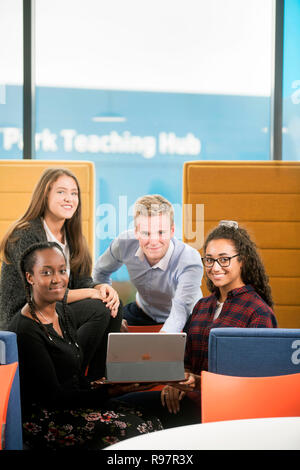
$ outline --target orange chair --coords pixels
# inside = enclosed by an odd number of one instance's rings
[[[202,393],[201,402],[203,423],[209,422],[242,419],[246,419],[278,417],[300,416],[300,373],[287,375],[264,377],[241,377],[224,375],[203,371],[201,375],[201,389]]]
[[[155,325],[138,325],[140,326],[132,325],[128,325],[128,331],[132,333],[133,332],[159,332],[163,325],[164,324],[157,324]]]
[[[5,447],[5,430],[7,411],[8,404],[10,392],[15,374],[17,369],[18,363],[14,361],[14,363],[4,365],[0,365],[0,430],[1,434],[0,445],[0,450],[3,450]]]

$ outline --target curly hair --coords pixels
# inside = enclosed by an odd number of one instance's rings
[[[37,321],[40,326],[46,333],[50,340],[52,340],[51,336],[45,325],[40,320],[36,314],[37,307],[33,295],[32,297],[31,287],[26,278],[26,272],[33,274],[33,269],[37,260],[37,256],[38,252],[48,249],[58,249],[64,258],[65,260],[65,256],[61,247],[55,242],[47,242],[41,242],[35,243],[28,247],[23,253],[20,260],[19,267],[20,272],[25,288],[26,300],[29,306],[30,313],[33,319]],[[69,341],[76,345],[78,347],[77,341],[70,325],[70,318],[66,306],[66,295],[65,295],[62,303],[63,307],[63,313],[61,319]]]
[[[239,255],[238,260],[242,262],[241,275],[242,281],[246,284],[250,284],[266,303],[272,308],[273,304],[271,289],[264,265],[259,254],[255,243],[251,239],[249,234],[245,228],[239,227],[237,223],[228,224],[220,222],[220,224],[209,233],[204,243],[204,253],[206,252],[207,246],[210,241],[218,239],[224,239],[232,241]],[[211,280],[206,277],[206,281],[209,291],[219,296],[219,288],[214,285]]]

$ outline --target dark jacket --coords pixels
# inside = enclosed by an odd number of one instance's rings
[[[22,410],[23,419],[32,413],[36,405],[50,409],[75,409],[81,407],[101,406],[101,401],[108,398],[106,387],[97,389],[91,389],[87,379],[81,374],[82,358],[82,351],[73,343],[57,334],[52,324],[43,325],[48,330],[49,336],[38,323],[23,315],[18,311],[14,316],[9,326],[9,330],[17,334],[18,349],[19,355]],[[60,327],[64,329],[61,304],[57,303],[56,307],[59,317]],[[72,320],[69,325],[74,335],[76,334]]]
[[[0,283],[0,323],[2,328],[5,328],[7,323],[11,320],[15,313],[23,307],[26,303],[25,290],[21,275],[19,271],[19,265],[22,254],[31,244],[48,240],[43,226],[42,220],[39,218],[29,222],[29,228],[18,230],[13,234],[18,237],[17,241],[9,246],[9,256],[10,264],[2,263]],[[95,285],[91,277],[78,277],[71,272],[68,285],[69,289],[91,288]],[[70,248],[70,258],[72,258],[71,246]]]

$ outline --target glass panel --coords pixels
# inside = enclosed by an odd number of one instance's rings
[[[284,35],[284,59],[283,82],[283,125],[282,148],[282,155],[283,160],[300,160],[300,59],[300,0],[285,0]]]
[[[96,209],[96,256],[103,251],[117,234],[132,225],[132,206],[137,197],[149,193],[160,193],[175,205],[176,235],[181,238],[182,167],[185,160],[269,160],[269,116],[270,100],[272,1],[206,0],[111,0],[107,1],[39,0],[36,5],[37,149],[37,159],[75,159],[90,160],[95,163],[97,192]],[[126,270],[117,272],[115,279],[125,279]]]
[[[1,0],[0,5],[0,111],[0,159],[18,159],[22,158],[22,145],[23,109],[22,101],[23,99],[23,43],[22,34],[23,29],[22,14],[22,0]]]

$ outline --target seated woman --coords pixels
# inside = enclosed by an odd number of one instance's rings
[[[118,393],[135,389],[135,384],[124,386],[100,385],[89,382],[82,372],[82,351],[77,339],[77,335],[72,314],[66,302],[62,302],[68,283],[68,277],[65,257],[59,245],[54,242],[43,242],[32,245],[24,252],[20,262],[20,271],[24,281],[27,304],[15,314],[8,328],[17,334],[19,357],[23,429],[23,437],[27,446],[40,449],[47,448],[55,450],[67,447],[86,449],[101,449],[114,442],[144,433],[162,429],[160,421],[156,418],[146,417],[138,410],[115,401],[111,398]]]
[[[132,393],[121,398],[128,403],[142,404],[149,409],[155,409],[156,414],[160,417],[164,427],[169,427],[199,422],[201,418],[201,401],[200,380],[201,370],[208,370],[208,342],[210,329],[220,327],[245,327],[260,328],[277,327],[276,319],[272,310],[273,303],[270,288],[265,270],[255,245],[246,230],[240,227],[233,221],[222,221],[205,239],[203,263],[206,271],[207,286],[212,294],[207,297],[200,299],[194,307],[188,331],[185,356],[186,380],[178,384],[165,386],[161,392]]]
[[[77,330],[78,341],[84,353],[83,369],[89,366],[89,374],[92,379],[103,375],[104,370],[107,332],[120,331],[122,316],[122,310],[117,293],[112,287],[106,284],[95,284],[91,277],[92,261],[85,238],[82,232],[81,201],[81,194],[78,180],[70,170],[61,168],[48,168],[42,174],[34,190],[27,211],[9,229],[1,242],[0,251],[3,256],[0,290],[0,317],[7,324],[18,310],[23,307],[26,301],[24,288],[18,268],[20,257],[24,250],[33,243],[44,241],[55,241],[61,246],[66,257],[69,282],[66,292],[66,299]]]

